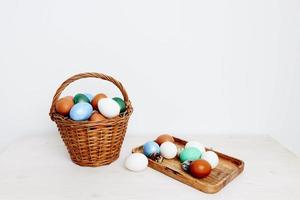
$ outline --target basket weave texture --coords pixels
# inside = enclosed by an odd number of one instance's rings
[[[99,73],[81,73],[71,77],[61,84],[54,95],[49,114],[52,120],[56,122],[59,131],[62,139],[66,146],[73,162],[81,166],[88,166],[95,167],[109,164],[116,160],[119,156],[121,148],[127,128],[129,118],[133,110],[126,91],[120,82],[110,76]],[[71,83],[82,78],[97,78],[109,81],[119,88],[123,96],[126,106],[126,111],[115,118],[102,120],[98,122],[84,121],[74,121],[55,112],[55,105],[64,89]]]

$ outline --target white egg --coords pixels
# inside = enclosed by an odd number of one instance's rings
[[[182,147],[177,147],[177,156],[179,157],[181,152],[185,149]]]
[[[120,107],[118,103],[114,100],[109,98],[103,98],[98,101],[98,108],[101,114],[106,117],[108,118],[112,118],[118,116],[120,113]]]
[[[177,148],[175,144],[171,142],[168,141],[163,143],[160,146],[160,151],[162,156],[167,159],[171,159],[175,157],[176,157],[177,153]]]
[[[145,170],[148,164],[148,160],[146,156],[144,154],[140,153],[134,153],[130,155],[129,155],[126,160],[125,163],[125,167],[130,170],[136,172],[140,171]]]
[[[201,157],[201,159],[206,160],[210,164],[212,168],[214,168],[218,165],[219,161],[218,155],[215,152],[211,151],[206,151]]]
[[[196,141],[190,141],[186,143],[185,148],[189,147],[193,147],[199,149],[201,152],[202,155],[205,151],[205,149],[204,145]]]

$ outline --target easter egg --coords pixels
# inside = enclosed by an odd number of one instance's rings
[[[168,141],[173,143],[174,142],[174,138],[170,135],[166,134],[161,134],[163,135],[158,136],[156,140],[156,142],[160,145],[165,142]]]
[[[73,102],[74,98],[73,96],[67,96],[63,98],[68,98],[72,100]]]
[[[201,157],[201,159],[206,160],[210,164],[212,168],[214,168],[218,165],[219,161],[218,155],[215,152],[211,151],[206,151]]]
[[[156,163],[161,163],[163,161],[164,157],[159,153],[155,153],[151,154],[148,158],[150,158],[152,160],[158,162]]]
[[[107,119],[97,111],[93,113],[89,119],[89,121],[101,121]]]
[[[79,93],[75,95],[74,98],[74,103],[76,104],[80,102],[85,102],[89,103],[90,102],[88,97],[86,95]]]
[[[85,96],[88,97],[90,103],[92,101],[93,97],[93,95],[89,93],[84,93]]]
[[[93,109],[91,105],[89,103],[83,102],[79,102],[72,107],[70,111],[70,118],[76,121],[81,121],[89,119],[89,118],[92,114]]]
[[[159,145],[155,142],[154,141],[150,141],[146,143],[143,146],[143,151],[146,156],[149,157],[153,156],[154,154],[158,154],[160,153],[160,149]]]
[[[190,170],[191,175],[197,178],[203,178],[209,175],[211,171],[211,167],[209,163],[205,160],[196,160],[192,162],[189,167],[189,172]]]
[[[175,157],[176,157],[177,153],[177,148],[175,144],[171,142],[168,141],[163,143],[160,146],[160,152],[163,157],[167,159],[171,159]]]
[[[184,161],[181,165],[183,170],[187,172],[189,172],[189,168],[191,164],[193,161],[185,160],[187,161]]]
[[[177,156],[179,157],[181,152],[185,149],[182,147],[177,147]]]
[[[183,162],[187,160],[193,161],[199,159],[201,156],[201,151],[194,147],[189,147],[187,148],[186,148],[181,152],[179,158],[180,156],[180,161]]]
[[[92,100],[91,103],[94,109],[97,110],[98,110],[98,104],[99,100],[103,98],[107,98],[107,96],[105,94],[101,93],[97,94],[96,94]]]
[[[55,106],[56,112],[57,112],[62,115],[64,116],[68,116],[70,111],[74,104],[73,100],[71,98],[65,97],[60,99],[56,102]]]
[[[130,155],[129,155],[126,160],[125,163],[125,167],[130,170],[136,172],[140,171],[145,170],[148,164],[148,160],[146,156],[144,154],[140,153],[134,153]]]
[[[119,104],[120,108],[120,112],[123,113],[126,109],[126,105],[124,101],[122,101],[124,100],[119,97],[114,97],[113,100],[114,100]]]
[[[204,145],[203,145],[200,143],[196,141],[190,141],[186,143],[185,148],[190,147],[194,147],[200,150],[202,154],[205,152],[205,148]]]
[[[98,109],[102,115],[108,118],[112,118],[118,116],[120,113],[120,108],[118,103],[112,99],[108,98],[103,98],[99,100],[98,105]]]

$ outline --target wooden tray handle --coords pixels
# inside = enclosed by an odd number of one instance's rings
[[[73,76],[63,82],[57,90],[53,98],[51,107],[49,115],[52,116],[55,112],[55,105],[61,94],[68,85],[77,80],[85,78],[97,78],[105,80],[113,83],[119,89],[122,94],[123,97],[127,107],[128,105],[129,107],[130,102],[128,98],[128,95],[122,84],[111,76],[100,73],[92,72],[90,73],[81,73]]]

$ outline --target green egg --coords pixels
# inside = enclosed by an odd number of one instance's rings
[[[85,102],[90,103],[89,99],[86,95],[79,93],[75,95],[74,98],[74,103],[76,104],[80,102]]]
[[[201,151],[198,149],[194,147],[188,147],[186,148],[181,152],[179,158],[180,156],[180,161],[183,162],[189,160],[189,161],[193,161],[199,159],[201,156]]]
[[[124,100],[119,97],[114,97],[113,100],[114,100],[119,104],[120,108],[120,112],[123,113],[126,109],[126,105],[124,101],[122,101]]]

